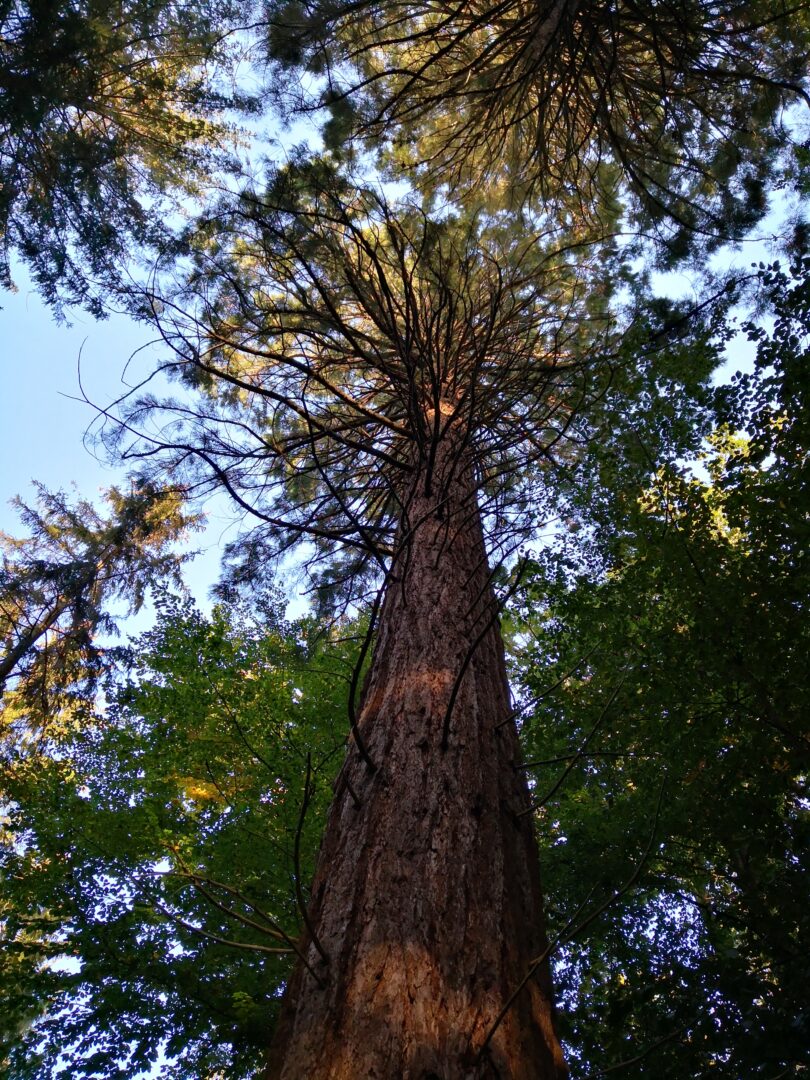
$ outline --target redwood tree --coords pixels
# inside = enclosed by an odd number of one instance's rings
[[[263,535],[276,551],[309,538],[309,567],[330,599],[356,603],[372,594],[372,626],[351,688],[349,749],[336,788],[307,914],[304,957],[291,980],[267,1075],[283,1077],[558,1077],[567,1074],[554,1026],[537,856],[504,663],[494,580],[518,576],[513,557],[523,540],[540,526],[530,494],[543,470],[572,451],[581,435],[578,417],[605,389],[616,332],[608,312],[607,274],[618,258],[547,235],[522,236],[494,220],[430,219],[411,204],[393,210],[377,192],[349,187],[324,163],[308,163],[278,173],[265,195],[246,195],[200,230],[198,265],[186,290],[153,306],[179,375],[208,393],[197,412],[148,399],[133,406],[129,425],[171,410],[152,438],[198,476],[225,486],[239,503],[263,520]]]

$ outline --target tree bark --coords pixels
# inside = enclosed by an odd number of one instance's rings
[[[290,981],[267,1071],[267,1080],[507,1080],[558,1080],[568,1075],[554,1026],[549,968],[539,969],[509,1010],[483,1053],[481,1048],[500,1011],[545,945],[537,851],[529,815],[526,783],[513,766],[519,759],[519,745],[510,705],[503,650],[472,473],[452,439],[440,443],[430,474],[423,467],[407,496],[400,551],[388,583],[359,717],[359,730],[377,771],[370,769],[353,745],[338,780],[313,883],[309,922],[329,961],[324,962],[310,936],[305,939],[306,957],[318,980],[300,962]],[[446,749],[441,746],[448,703],[470,647],[479,638],[478,646],[466,668],[450,719]]]

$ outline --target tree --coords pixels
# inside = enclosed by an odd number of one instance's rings
[[[26,715],[29,709],[48,711],[60,707],[60,690],[81,685],[91,695],[102,658],[95,641],[96,633],[114,628],[108,606],[117,599],[128,603],[132,612],[139,610],[147,588],[177,573],[181,559],[170,547],[196,520],[183,512],[183,493],[136,482],[128,495],[114,488],[105,493],[112,512],[106,520],[87,500],[72,506],[63,493],[53,494],[38,486],[38,507],[16,503],[30,534],[20,540],[0,533],[3,557],[0,569],[0,639],[4,645],[0,668],[0,694],[8,690],[7,707],[13,701]]]
[[[275,593],[254,597],[250,607],[230,599],[205,617],[190,602],[159,592],[155,627],[119,651],[104,684],[104,708],[87,707],[79,725],[69,712],[40,739],[36,752],[6,760],[0,854],[3,899],[0,914],[4,945],[0,976],[0,1062],[16,1079],[52,1077],[67,1058],[72,1076],[105,1077],[151,1070],[165,1053],[161,1076],[256,1075],[272,1033],[281,990],[296,951],[301,918],[296,893],[308,880],[344,736],[339,717],[356,647],[351,626],[325,641],[311,621],[287,625]]]
[[[792,140],[783,112],[788,103],[809,100],[803,87],[808,51],[807,5],[745,0],[720,5],[708,0],[686,3],[651,0],[600,2],[557,0],[528,7],[519,0],[459,6],[436,0],[393,2],[365,0],[349,4],[277,0],[269,9],[268,48],[282,79],[288,106],[333,110],[326,141],[338,150],[353,132],[387,148],[387,156],[414,173],[422,189],[444,186],[469,201],[518,207],[528,199],[547,209],[552,203],[603,228],[612,228],[618,199],[629,199],[630,223],[664,241],[668,259],[681,259],[689,246],[740,238],[767,210],[767,186],[786,164],[779,156]],[[297,73],[301,64],[320,77],[301,88]]]
[[[169,242],[167,195],[192,196],[212,169],[223,166],[232,136],[224,119],[227,110],[249,108],[250,98],[233,90],[232,72],[237,53],[235,32],[245,15],[244,5],[183,0],[179,5],[162,0],[4,0],[0,6],[0,237],[3,251],[0,284],[11,285],[10,252],[15,250],[30,266],[36,285],[53,305],[85,303],[98,315],[121,279],[121,262],[133,246],[164,248]]]
[[[357,601],[364,581],[381,583],[373,605],[377,633],[358,705],[359,665],[350,690],[350,751],[339,775],[312,890],[305,954],[289,985],[268,1076],[473,1074],[557,1077],[565,1072],[554,1024],[533,832],[498,628],[498,607],[484,537],[503,560],[536,528],[538,472],[566,458],[588,434],[583,415],[613,380],[621,383],[620,333],[609,310],[610,278],[631,277],[609,245],[595,251],[553,237],[522,236],[496,220],[448,216],[438,221],[405,204],[395,212],[377,192],[347,187],[327,164],[315,162],[279,172],[264,195],[247,194],[202,228],[198,263],[187,288],[158,306],[162,335],[175,352],[177,374],[208,392],[198,411],[170,404],[155,440],[180,468],[195,463],[262,521],[278,551],[301,537],[312,538],[312,565],[347,546],[353,556],[330,566],[321,583]],[[703,332],[699,322],[665,306],[649,316],[660,344],[676,332],[697,344]],[[128,429],[165,406],[147,398],[132,404]],[[581,288],[586,267],[602,291]],[[153,452],[134,443],[128,453]]]
[[[807,284],[802,266],[791,276],[770,269],[760,274],[778,319],[773,336],[748,327],[759,343],[757,373],[715,392],[707,381],[726,335],[720,318],[705,341],[691,333],[639,360],[639,342],[655,336],[656,317],[625,335],[625,385],[612,387],[590,411],[588,450],[545,481],[570,525],[560,551],[527,566],[519,589],[521,628],[535,639],[521,666],[523,771],[538,777],[532,795],[541,846],[547,851],[545,881],[570,1063],[587,1074],[625,1065],[641,1075],[772,1075],[802,1060],[806,889],[802,877],[804,735],[804,549]],[[74,1071],[90,1067],[79,1049],[93,1044],[92,1075],[149,1067],[162,1043],[183,1056],[171,1069],[183,1078],[218,1069],[233,1077],[252,1074],[269,1035],[288,958],[256,951],[281,945],[262,912],[297,943],[301,920],[288,876],[306,882],[342,741],[341,711],[355,658],[336,644],[306,646],[301,628],[285,628],[272,597],[244,609],[230,598],[207,620],[187,604],[162,600],[157,627],[132,648],[128,681],[108,691],[108,712],[65,734],[34,772],[15,773],[17,802],[4,855],[8,971],[4,1016],[29,1015],[37,995],[51,1002],[49,1014],[11,1042],[13,1076],[47,1077],[69,1040]],[[746,426],[747,439],[720,434],[712,442],[710,483],[685,474],[676,461],[696,453],[716,422]],[[68,953],[82,960],[79,973],[37,969],[36,960]],[[303,818],[307,750],[320,765],[314,803]],[[286,850],[304,820],[300,863]],[[616,888],[635,874],[633,891]]]
[[[111,668],[109,650],[102,649],[96,635],[115,630],[111,608],[123,602],[132,613],[140,607],[147,589],[177,577],[181,558],[171,548],[195,520],[184,512],[183,494],[141,483],[125,495],[115,488],[105,494],[111,513],[106,519],[86,500],[72,506],[62,493],[52,494],[39,487],[37,507],[17,503],[30,534],[21,540],[0,534],[3,556],[0,571],[0,761],[3,855],[20,855],[27,868],[43,870],[49,860],[28,850],[30,835],[15,829],[11,820],[22,813],[19,800],[44,791],[49,775],[75,779],[69,760],[59,754],[74,732],[83,730],[93,716],[100,677]],[[13,900],[6,866],[0,922],[8,949],[0,973],[6,1004],[1,1032],[3,1050],[13,1034],[44,1006],[49,994],[38,995],[53,981],[37,968],[60,952],[61,921],[56,908]]]
[[[619,899],[565,954],[558,969],[567,1018],[565,1034],[573,1056],[585,1073],[630,1061],[644,1075],[776,1076],[798,1074],[806,1060],[808,1015],[800,990],[807,980],[806,775],[808,764],[806,634],[808,277],[806,259],[786,271],[775,266],[760,270],[760,285],[776,320],[772,334],[748,324],[758,349],[754,371],[707,395],[701,473],[683,464],[684,444],[672,422],[679,414],[669,395],[649,399],[646,416],[634,417],[619,406],[615,434],[593,444],[594,464],[578,476],[569,490],[569,521],[576,530],[525,574],[522,627],[532,640],[518,671],[526,695],[523,734],[541,830],[557,848],[545,879],[553,921],[562,923],[588,887],[582,867],[612,883],[638,858],[654,820],[657,837],[634,892]]]
[[[136,438],[124,451],[191,474],[191,483],[222,486],[265,526],[236,574],[265,550],[277,557],[304,538],[325,598],[361,603],[371,591],[371,626],[349,685],[349,750],[338,777],[295,971],[290,979],[267,1072],[273,1078],[375,1075],[552,1077],[566,1074],[554,1021],[547,956],[565,935],[546,940],[531,815],[505,670],[496,587],[515,589],[523,566],[508,561],[536,528],[556,471],[589,449],[610,391],[633,394],[670,345],[713,359],[699,314],[727,301],[711,294],[694,309],[650,302],[616,236],[626,199],[628,225],[643,245],[661,238],[672,261],[695,249],[694,237],[733,238],[765,210],[764,188],[789,137],[772,119],[803,91],[795,69],[804,55],[804,8],[764,19],[759,4],[738,4],[728,16],[710,4],[611,7],[562,3],[540,14],[539,36],[553,43],[519,85],[537,138],[527,147],[522,111],[506,117],[490,146],[479,137],[492,129],[462,103],[456,114],[421,108],[414,81],[435,81],[452,49],[426,50],[439,67],[423,66],[419,52],[433,27],[405,9],[401,41],[367,39],[388,101],[412,101],[421,137],[435,144],[436,182],[422,208],[405,199],[394,209],[368,184],[346,183],[333,168],[337,154],[276,172],[267,191],[230,198],[189,237],[196,257],[190,277],[171,293],[141,293],[137,310],[150,309],[170,349],[174,372],[201,396],[167,405],[145,397],[123,419]],[[460,48],[484,44],[482,68],[448,67],[446,85],[497,108],[499,75],[522,71],[520,34],[536,39],[538,13],[531,13],[494,67],[489,61],[511,34],[488,9]],[[514,161],[524,169],[538,147],[543,166],[514,191],[523,213],[509,216],[496,196],[451,210],[438,198],[436,183],[482,179],[502,168],[502,132],[515,139]],[[706,390],[699,362],[672,376],[687,405]],[[332,82],[330,144],[338,142],[345,88]],[[658,810],[643,851],[615,901],[638,880],[656,836]],[[463,125],[462,172],[453,174],[455,114]],[[344,22],[337,13],[338,58],[346,58]],[[769,122],[764,138],[748,126],[748,113]],[[727,90],[740,77],[744,117]],[[582,918],[588,926],[607,908],[602,900]],[[639,312],[621,311],[622,285]]]

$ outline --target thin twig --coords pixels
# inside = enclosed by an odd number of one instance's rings
[[[555,795],[577,763],[583,759],[588,745],[599,729],[624,682],[626,678],[622,678],[613,691],[593,727],[577,752],[551,789],[541,800],[532,802],[526,810],[520,812],[519,817],[524,816],[541,808]]]
[[[582,759],[602,757],[623,758],[651,758],[659,755],[653,754],[638,754],[632,751],[615,751],[602,750],[583,753],[570,754],[548,759],[540,759],[513,765],[514,770],[518,770],[567,762],[578,759]]]
[[[504,727],[518,718],[524,712],[524,707],[521,707],[510,712],[505,719],[499,722],[495,727],[496,731]]]
[[[561,676],[558,680],[535,697],[531,705],[534,705],[554,691],[576,672],[580,666],[593,656],[600,646],[596,645],[580,658],[570,670]]]
[[[221,944],[234,948],[265,953],[274,955],[291,953],[296,951],[288,947],[270,947],[258,944],[238,942],[212,933],[195,926],[171,912],[159,902],[155,901],[155,908],[176,924],[189,931]]]
[[[311,785],[311,753],[307,753],[307,760],[304,790],[300,813],[295,835],[294,850],[294,875],[296,898],[301,915],[314,946],[325,964],[329,964],[329,958],[321,944],[309,917],[301,883],[300,860],[300,849],[303,827],[312,792]]]
[[[633,1057],[609,1066],[596,1073],[596,1077],[602,1077],[608,1074],[633,1065],[641,1061],[652,1053],[662,1045],[679,1037],[686,1031],[689,1025],[685,1024],[674,1031],[660,1038],[651,1044],[644,1050]]]
[[[362,804],[359,798],[347,776],[344,776],[343,781],[354,805],[355,809],[360,809]]]
[[[394,564],[393,561],[375,597],[369,617],[369,624],[360,649],[357,660],[353,668],[348,694],[347,704],[352,735],[359,753],[371,773],[377,772],[377,767],[370,755],[360,732],[358,718],[355,705],[355,698],[361,670],[375,630],[377,617],[385,589]]]
[[[284,941],[288,947],[287,951],[294,952],[317,980],[318,977],[309,964],[297,941],[284,931],[280,924],[235,888],[195,872],[183,869],[179,872],[179,876],[186,878],[199,893],[213,905],[229,917],[278,940]],[[217,900],[208,890],[203,887],[203,882],[211,887],[220,889],[245,904],[270,926],[264,927]]]

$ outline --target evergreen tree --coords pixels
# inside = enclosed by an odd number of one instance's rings
[[[566,1072],[555,1030],[530,806],[507,683],[493,579],[536,527],[543,473],[576,454],[588,434],[587,416],[610,386],[634,378],[620,366],[623,333],[610,309],[611,279],[633,280],[618,252],[557,237],[519,234],[508,221],[448,215],[437,221],[406,203],[393,210],[378,193],[348,185],[325,162],[294,165],[275,176],[265,195],[246,194],[202,228],[196,269],[186,289],[155,310],[165,339],[175,351],[177,375],[206,392],[198,411],[148,399],[134,403],[129,423],[166,407],[173,435],[160,441],[178,468],[197,463],[192,476],[220,484],[265,524],[265,542],[277,551],[303,537],[312,539],[311,567],[325,561],[322,588],[356,602],[373,582],[376,634],[361,692],[359,665],[350,690],[351,740],[337,784],[313,885],[304,956],[289,983],[268,1076],[400,1075],[561,1076]],[[637,340],[651,351],[679,333],[697,346],[704,336],[700,323],[664,306]],[[680,375],[688,388],[704,380],[716,354],[707,348]],[[501,578],[507,594],[520,572],[515,567]]]
[[[98,315],[121,279],[122,260],[142,247],[165,248],[172,238],[166,222],[180,197],[194,196],[212,171],[225,165],[232,135],[226,122],[226,111],[251,107],[248,97],[233,90],[233,69],[238,55],[236,30],[247,14],[245,7],[228,1],[162,0],[2,0],[0,16],[0,284],[11,285],[10,257],[14,252],[27,263],[43,296],[54,305],[85,303]]]
[[[520,0],[459,5],[437,0],[358,0],[352,3],[278,0],[269,7],[268,48],[280,76],[278,93],[288,108],[331,109],[326,143],[341,151],[353,133],[376,149],[383,144],[386,160],[407,169],[423,190],[439,187],[452,198],[517,208],[528,201],[547,209],[551,203],[603,230],[612,228],[617,199],[628,200],[631,226],[662,239],[674,261],[696,245],[739,238],[766,213],[768,186],[793,167],[785,108],[808,100],[804,85],[809,47],[808,5],[780,0],[738,0],[720,5],[712,0],[552,0],[528,6]],[[298,76],[302,64],[318,77],[302,84]]]
[[[114,488],[105,494],[112,513],[106,519],[85,499],[72,506],[63,493],[52,494],[39,486],[37,507],[16,503],[30,534],[20,539],[0,533],[3,555],[0,570],[0,638],[4,648],[0,663],[0,688],[24,710],[57,707],[62,688],[82,686],[91,694],[102,657],[97,647],[96,634],[114,628],[109,608],[114,601],[125,601],[132,612],[139,610],[147,588],[177,573],[180,560],[171,547],[194,520],[184,513],[182,492],[159,489],[147,483],[134,485],[127,495]]]

